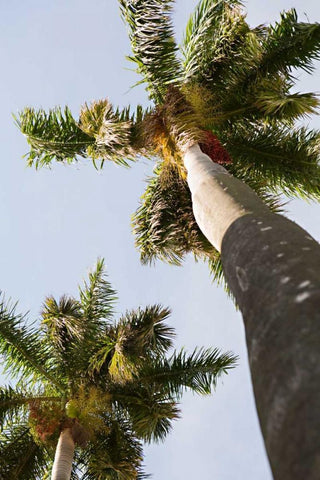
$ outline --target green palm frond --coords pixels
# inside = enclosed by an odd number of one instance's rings
[[[36,168],[48,165],[54,160],[61,162],[63,161],[69,163],[76,161],[78,156],[85,158],[87,157],[87,148],[95,142],[94,138],[86,134],[80,127],[67,106],[63,111],[59,108],[52,109],[47,113],[42,109],[36,110],[32,108],[25,108],[15,120],[18,127],[26,137],[30,147],[30,152],[26,155],[28,166],[36,165]]]
[[[161,166],[156,169],[156,175],[152,177],[142,198],[142,204],[132,218],[133,230],[136,237],[136,245],[140,251],[142,263],[152,263],[157,258],[179,266],[186,253],[191,252],[201,257],[204,253],[215,254],[215,250],[206,239],[197,225],[193,215],[192,208],[191,194],[186,182],[180,176],[177,168],[163,168]]]
[[[162,307],[161,305],[154,305],[143,308],[139,308],[126,313],[120,320],[119,324],[126,328],[128,332],[126,340],[124,343],[124,348],[128,355],[135,357],[137,362],[139,362],[139,357],[144,358],[147,356],[163,356],[172,346],[175,334],[173,329],[164,323],[170,315],[170,309]]]
[[[27,328],[25,324],[25,317],[16,313],[16,305],[6,301],[2,296],[0,303],[0,354],[4,357],[5,363],[4,371],[9,372],[11,376],[35,381],[41,380],[53,385],[59,390],[63,390],[63,382],[55,375],[55,371],[51,364],[50,351],[47,347],[41,340],[34,327]]]
[[[73,298],[64,295],[60,298],[58,303],[53,297],[46,297],[41,313],[42,319],[42,326],[46,333],[50,337],[50,341],[54,343],[55,346],[62,350],[66,348],[72,339],[77,340],[83,336],[83,324],[81,306],[79,302]]]
[[[292,129],[275,125],[253,125],[249,123],[238,122],[233,124],[229,131],[225,131],[223,139],[228,142],[228,149],[233,159],[233,163],[228,170],[240,179],[245,179],[247,184],[262,179],[267,189],[277,193],[282,192],[289,196],[297,196],[316,199],[320,199],[320,176],[319,153],[320,135],[318,131],[310,131],[304,127]]]
[[[243,41],[235,56],[231,57],[228,70],[223,70],[220,80],[224,82],[231,95],[248,94],[254,85],[267,80],[272,80],[273,76],[281,76],[284,82],[293,82],[292,70],[297,69],[302,69],[310,73],[313,69],[313,63],[320,57],[320,24],[314,24],[298,22],[296,11],[293,9],[281,14],[281,19],[275,25],[251,30],[244,36]]]
[[[295,93],[284,95],[277,92],[262,90],[255,96],[255,101],[254,106],[261,112],[264,117],[269,117],[275,120],[283,120],[286,122],[291,122],[306,116],[317,113],[317,109],[319,106],[319,99],[317,95],[312,93]]]
[[[115,291],[108,280],[104,270],[104,259],[98,259],[95,268],[89,272],[89,277],[88,281],[85,281],[83,287],[79,287],[79,295],[85,321],[86,334],[97,335],[103,331],[114,315],[114,305],[117,299],[117,295]]]
[[[157,103],[161,103],[165,96],[168,86],[178,81],[180,70],[180,63],[177,57],[177,47],[174,38],[171,15],[173,0],[119,0],[122,15],[128,26],[133,55],[129,59],[137,65],[137,73],[143,76],[143,80],[147,85],[147,90],[151,99]]]
[[[20,425],[8,426],[0,435],[0,478],[14,480],[28,480],[42,477],[46,470],[48,465],[51,461],[49,454],[43,447],[36,444],[26,425]]]
[[[117,421],[107,421],[108,434],[99,433],[95,442],[88,445],[87,449],[79,458],[79,466],[85,470],[82,480],[95,480],[99,479],[110,480],[135,480],[149,477],[143,473],[142,463],[143,455],[141,443],[135,437],[130,428],[130,425],[123,419],[117,417]]]
[[[280,20],[273,26],[269,27],[263,43],[263,54],[259,63],[256,68],[260,73],[271,75],[275,72],[281,71],[285,74],[289,73],[294,69],[302,69],[310,73],[314,68],[313,64],[314,60],[318,60],[320,56],[320,23],[308,23],[298,22],[296,10],[292,9],[282,13]]]
[[[157,391],[150,386],[140,386],[134,383],[134,390],[131,395],[128,394],[121,398],[117,397],[121,406],[121,401],[125,400],[125,405],[128,410],[132,424],[133,429],[138,436],[140,438],[147,442],[155,441],[156,442],[163,441],[170,431],[172,427],[172,422],[180,417],[180,411],[176,402],[168,395],[163,392]]]
[[[189,355],[183,350],[177,353],[175,352],[171,357],[159,359],[155,364],[148,368],[148,367],[141,372],[140,382],[144,384],[156,385],[176,398],[181,398],[182,394],[185,389],[189,389],[196,393],[203,395],[210,394],[216,386],[217,380],[222,374],[228,373],[228,370],[236,366],[237,357],[230,353],[231,352],[222,354],[218,349],[203,349],[196,349]]]
[[[108,372],[113,382],[122,384],[128,382],[132,381],[134,374],[137,373],[137,366],[131,356],[126,354],[124,346],[127,340],[128,329],[119,327],[117,329],[117,337],[108,368]]]
[[[58,302],[52,297],[47,297],[45,301],[41,312],[42,320],[41,325],[44,332],[44,344],[48,345],[51,351],[51,355],[54,360],[56,371],[60,373],[63,377],[72,376],[78,371],[79,365],[78,345],[85,336],[85,328],[81,306],[80,302],[71,297],[62,296]]]
[[[244,33],[248,32],[248,27],[241,12],[241,8],[242,2],[237,0],[201,0],[196,7],[188,22],[182,47],[185,80],[195,80],[206,83],[211,80],[214,75],[216,70],[226,61],[228,61],[233,49],[240,43]]]

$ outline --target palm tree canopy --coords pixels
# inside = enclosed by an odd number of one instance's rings
[[[172,20],[173,0],[119,0],[122,15],[128,27],[132,48],[131,60],[146,86],[151,104],[146,110],[139,106],[136,111],[114,109],[107,100],[102,100],[83,107],[77,122],[67,108],[63,114],[58,108],[47,113],[29,108],[20,113],[17,123],[29,142],[28,163],[37,167],[49,164],[54,160],[71,162],[79,156],[91,157],[97,167],[107,159],[123,164],[142,155],[158,159],[154,174],[142,199],[142,205],[132,220],[143,262],[158,258],[179,262],[184,254],[190,251],[207,259],[216,277],[221,278],[219,254],[207,246],[193,218],[190,195],[166,195],[174,179],[180,194],[187,189],[182,154],[186,146],[199,142],[203,151],[219,162],[234,176],[244,181],[276,211],[282,208],[277,198],[278,193],[306,198],[320,199],[319,132],[298,125],[299,120],[317,111],[319,100],[316,94],[295,92],[297,69],[312,73],[314,61],[320,57],[320,24],[299,22],[294,9],[281,13],[280,18],[274,25],[261,25],[252,29],[248,24],[242,2],[235,0],[201,0],[189,20],[181,46],[175,41]],[[177,211],[185,213],[177,220]]]
[[[202,395],[209,394],[215,388],[218,377],[234,366],[236,358],[230,353],[222,354],[216,349],[196,349],[189,356],[184,350],[167,355],[173,344],[174,330],[165,323],[170,313],[168,309],[158,305],[126,312],[118,321],[114,321],[114,306],[116,294],[105,275],[103,261],[99,260],[84,285],[79,288],[79,299],[63,296],[57,302],[52,296],[46,299],[42,308],[40,330],[34,325],[27,328],[23,316],[16,313],[16,306],[2,298],[0,315],[0,353],[4,357],[6,369],[16,380],[16,386],[0,387],[0,421],[3,426],[0,438],[0,477],[21,479],[44,478],[50,474],[55,447],[61,428],[71,428],[77,447],[72,478],[91,479],[109,478],[123,480],[143,478],[141,441],[156,441],[163,440],[180,414],[177,402],[186,388]]]

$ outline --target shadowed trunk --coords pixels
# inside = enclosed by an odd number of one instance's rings
[[[72,434],[72,428],[64,428],[60,434],[59,440],[57,445],[52,472],[51,480],[69,480],[71,475],[73,458],[74,454],[75,444]]]
[[[318,480],[320,469],[320,254],[320,246],[306,231],[284,217],[271,213],[251,189],[227,173],[223,167],[214,164],[209,157],[203,154],[195,145],[186,151],[185,164],[188,171],[188,183],[191,190],[195,217],[200,228],[213,245],[221,252],[223,266],[227,282],[243,314],[253,386],[260,423],[275,480]]]

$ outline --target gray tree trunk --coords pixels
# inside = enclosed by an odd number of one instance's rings
[[[198,146],[193,146],[185,153],[185,164],[188,171],[188,181],[192,196],[195,217],[200,228],[213,245],[221,252],[224,271],[229,286],[243,314],[252,379],[259,419],[273,473],[276,480],[319,480],[320,476],[320,246],[306,231],[284,217],[270,212],[250,188],[231,176],[221,166],[214,164],[210,158],[201,152]]]
[[[60,434],[59,440],[57,445],[52,472],[51,480],[69,480],[71,475],[73,458],[74,454],[75,444],[72,434],[72,428],[64,428]]]

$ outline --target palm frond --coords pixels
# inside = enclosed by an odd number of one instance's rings
[[[245,179],[247,183],[261,179],[267,189],[276,193],[281,192],[289,196],[299,196],[305,198],[320,199],[320,178],[319,149],[320,135],[318,131],[301,128],[292,129],[275,125],[253,124],[240,122],[233,124],[230,130],[225,132],[224,140],[228,141],[228,149],[233,159],[233,164],[228,168],[230,172],[240,179]]]
[[[16,313],[16,305],[5,301],[3,296],[0,301],[0,354],[3,355],[5,362],[5,372],[9,372],[14,377],[21,377],[25,380],[27,378],[34,381],[40,380],[51,383],[59,390],[63,390],[64,386],[60,379],[55,374],[55,370],[50,357],[50,352],[41,339],[35,328],[31,327],[27,328],[24,322],[26,317]]]
[[[214,254],[213,248],[201,232],[195,221],[192,210],[191,194],[186,182],[181,178],[177,169],[168,167],[163,169],[160,165],[156,170],[156,175],[152,177],[142,198],[142,204],[132,218],[133,230],[136,237],[136,245],[140,251],[142,263],[152,263],[157,258],[179,266],[186,253],[191,252],[200,256],[204,253]]]
[[[42,167],[50,164],[54,161],[71,163],[77,160],[78,156],[85,158],[87,157],[87,148],[95,142],[94,138],[86,134],[79,126],[68,107],[64,109],[58,108],[52,109],[47,113],[43,109],[25,108],[15,120],[18,127],[26,137],[31,148],[27,156],[26,154],[28,166]]]
[[[80,300],[83,311],[83,315],[85,319],[86,329],[86,333],[92,335],[97,335],[103,331],[113,316],[114,312],[114,305],[117,299],[116,291],[112,287],[105,272],[104,263],[104,259],[98,259],[95,268],[90,272],[88,281],[85,281],[83,287],[79,287]]]
[[[119,323],[128,331],[127,337],[124,346],[126,353],[133,357],[136,357],[136,361],[139,362],[139,357],[144,358],[147,356],[163,356],[172,346],[172,341],[175,335],[174,329],[164,323],[170,315],[170,309],[162,307],[161,305],[153,305],[128,312],[121,318]]]
[[[142,462],[143,456],[141,443],[135,437],[132,432],[128,423],[120,417],[116,421],[108,421],[108,433],[98,435],[95,442],[88,445],[88,449],[80,455],[78,465],[86,471],[81,479],[85,480],[96,480],[102,478],[106,480],[137,480],[149,477],[143,473]]]
[[[125,400],[125,404],[130,416],[130,420],[132,424],[133,429],[137,436],[147,442],[155,441],[156,442],[163,441],[170,431],[172,427],[172,422],[180,417],[180,411],[176,402],[163,392],[157,391],[150,386],[145,386],[134,384],[134,389],[131,395],[128,394],[121,398],[117,397],[121,406],[121,400]]]
[[[240,42],[243,35],[248,29],[241,11],[242,2],[237,0],[201,0],[196,7],[188,22],[182,47],[185,80],[207,82],[211,80],[216,71],[229,57],[236,45]]]
[[[136,64],[137,68],[136,72],[142,76],[147,85],[147,90],[151,99],[158,103],[163,101],[166,91],[169,85],[176,83],[179,77],[181,66],[176,54],[177,48],[174,38],[171,16],[173,0],[119,0],[122,15],[129,28],[129,35],[131,42],[133,55],[127,58]]]
[[[293,93],[285,95],[276,92],[265,90],[261,90],[256,96],[254,106],[262,113],[264,117],[268,117],[274,120],[283,120],[286,122],[292,122],[300,118],[316,113],[319,106],[319,100],[317,95],[312,93]]]
[[[25,425],[15,425],[5,429],[0,435],[0,478],[14,480],[28,480],[36,478],[42,478],[51,460],[47,452],[43,447],[36,444],[30,433],[29,428]]]
[[[227,90],[232,97],[242,95],[244,99],[251,90],[267,80],[272,81],[273,76],[280,76],[285,83],[294,81],[293,70],[300,68],[310,73],[313,69],[313,64],[320,56],[320,24],[314,24],[298,22],[296,11],[293,9],[281,14],[281,19],[275,25],[251,30],[245,36],[236,56],[230,59],[229,69],[221,71],[221,87],[224,80]]]
[[[85,328],[82,309],[80,303],[72,297],[62,296],[58,302],[52,297],[46,297],[41,313],[42,319],[41,327],[44,332],[44,343],[50,348],[52,358],[54,358],[57,370],[65,377],[71,376],[75,375],[79,367],[78,363],[79,359],[77,353],[79,344],[85,335]]]
[[[196,393],[203,395],[212,393],[216,386],[217,380],[220,376],[236,366],[237,357],[229,352],[223,354],[217,349],[196,349],[189,355],[183,350],[177,353],[175,352],[169,359],[163,358],[158,360],[151,367],[147,366],[140,374],[140,382],[144,384],[148,383],[160,387],[163,392],[168,392],[170,396],[179,399],[185,389],[189,389]]]
[[[139,144],[137,136],[137,122],[141,122],[143,118],[143,111],[141,107],[138,107],[136,115],[130,113],[130,109],[119,110],[119,109],[114,110],[108,100],[94,101],[90,106],[86,104],[83,106],[80,114],[79,127],[87,134],[95,140],[87,149],[87,154],[92,158],[95,165],[96,160],[101,160],[101,169],[105,159],[110,160],[122,166],[128,166],[127,160],[134,160],[139,150]]]
[[[285,74],[289,73],[294,69],[300,68],[310,73],[314,68],[313,64],[314,60],[318,60],[320,56],[320,23],[310,23],[298,22],[297,14],[295,9],[290,10],[282,13],[280,20],[273,26],[269,27],[263,43],[263,54],[259,63],[256,68],[260,73],[272,75],[272,73],[281,71]]]

